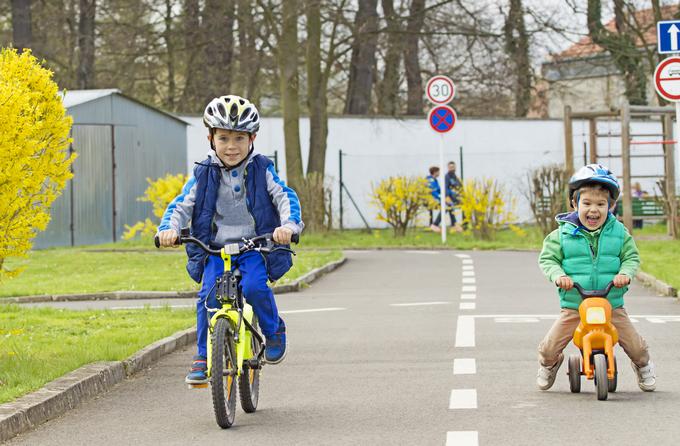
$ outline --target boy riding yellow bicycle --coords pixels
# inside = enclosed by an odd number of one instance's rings
[[[255,153],[253,144],[260,126],[260,117],[257,108],[248,100],[234,94],[212,99],[205,109],[203,120],[208,130],[210,150],[204,162],[197,163],[192,176],[183,187],[182,193],[169,204],[158,229],[158,236],[161,246],[174,246],[182,228],[190,223],[191,235],[214,248],[272,232],[274,241],[287,246],[294,234],[299,234],[304,227],[299,200],[296,193],[279,178],[271,161],[267,157]],[[267,284],[267,280],[276,281],[292,267],[291,253],[282,250],[269,254],[266,258],[257,252],[247,252],[233,258],[233,267],[238,267],[242,275],[241,285],[246,300],[253,308],[266,339],[265,360],[272,365],[281,362],[286,354],[286,329],[284,321],[280,318],[273,293]],[[209,255],[195,245],[187,245],[188,264],[187,270],[192,279],[202,284],[197,299],[197,352],[185,381],[189,384],[206,384],[208,315],[206,308],[206,300],[210,308],[218,307],[213,287],[217,277],[224,273],[224,263],[220,257]]]

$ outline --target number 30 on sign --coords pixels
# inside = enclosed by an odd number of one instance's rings
[[[428,81],[426,89],[428,99],[435,104],[447,104],[454,98],[455,92],[455,87],[453,81],[446,76],[440,75],[436,75]]]

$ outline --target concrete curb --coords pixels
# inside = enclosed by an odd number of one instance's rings
[[[124,361],[100,362],[86,365],[68,374],[49,383],[42,388],[10,403],[0,405],[0,442],[4,442],[21,433],[30,430],[47,421],[55,418],[84,402],[106,392],[131,375],[144,369],[161,357],[193,342],[196,338],[196,328],[191,328],[167,337],[139,351]]]
[[[0,443],[8,440],[19,434],[30,430],[47,421],[58,417],[81,403],[108,391],[120,382],[145,369],[164,356],[193,343],[196,339],[196,328],[190,328],[160,340],[142,349],[123,361],[101,362],[86,365],[47,384],[42,388],[11,402],[0,405]],[[283,293],[297,291],[326,274],[336,269],[348,260],[344,258],[311,271],[290,284],[274,287],[275,293]],[[101,293],[94,296],[109,295],[118,295],[124,293]],[[20,303],[36,302],[25,298]],[[58,296],[30,296],[31,299],[38,297],[60,297]],[[156,292],[150,292],[155,298],[159,297]],[[37,302],[53,301],[53,298]],[[143,299],[144,297],[133,297],[133,299]],[[141,296],[149,293],[136,293]],[[194,291],[190,297],[196,296]],[[73,300],[88,300],[79,298]],[[162,297],[167,297],[165,292]]]
[[[15,303],[13,304],[56,302],[75,301],[121,300],[165,299],[170,298],[195,298],[198,291],[118,291],[116,292],[107,292],[87,294],[45,295],[25,296],[4,298],[0,298],[0,303]],[[308,284],[322,275],[334,270],[345,262],[346,258],[344,257],[338,261],[330,263],[324,266],[311,271],[289,284],[275,286],[272,288],[275,294],[281,294],[291,292],[298,291]]]
[[[639,271],[636,275],[636,279],[645,285],[645,286],[650,287],[658,293],[663,296],[678,297],[678,290],[668,284],[645,272]]]

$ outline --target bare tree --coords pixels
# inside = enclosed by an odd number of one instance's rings
[[[185,53],[184,61],[186,61],[183,72],[184,86],[179,107],[182,107],[182,111],[193,113],[199,113],[203,105],[200,102],[202,98],[201,91],[201,77],[203,74],[203,68],[199,62],[202,58],[200,53],[203,47],[200,40],[203,37],[200,32],[200,7],[199,0],[183,0],[182,13],[182,30]]]
[[[31,0],[11,0],[11,11],[13,35],[12,34],[13,45],[20,52],[22,52],[24,48],[30,48],[33,42],[32,30],[31,7]]]
[[[212,98],[223,95],[230,91],[232,78],[232,66],[234,47],[234,14],[235,7],[234,0],[206,0],[201,19],[202,24],[201,31],[203,35],[201,41],[204,44],[200,69],[205,73],[205,79],[201,87],[203,95],[203,104],[207,104]]]
[[[175,110],[176,96],[177,95],[175,78],[176,74],[176,50],[174,40],[174,25],[173,4],[173,0],[164,0],[165,5],[164,24],[162,35],[165,44],[166,52],[166,61],[168,84],[166,97],[164,103],[165,107],[171,110]]]
[[[78,29],[78,42],[79,52],[77,76],[77,84],[79,89],[89,89],[95,87],[95,28],[96,0],[80,0],[79,7],[80,5]]]
[[[423,112],[423,92],[419,53],[419,48],[420,33],[424,22],[425,14],[425,0],[412,0],[407,21],[405,41],[404,58],[408,92],[407,95],[407,109],[406,113],[409,115],[421,115]]]
[[[376,50],[378,35],[378,25],[377,0],[359,0],[359,7],[355,17],[354,40],[351,61],[349,69],[349,76],[345,114],[367,114],[370,108],[371,100],[371,93],[374,81],[374,71],[376,59]]]
[[[643,105],[647,103],[646,90],[647,74],[643,59],[643,54],[638,49],[635,42],[635,38],[625,14],[626,10],[625,0],[614,0],[615,31],[608,31],[602,23],[601,11],[602,7],[601,0],[588,0],[587,18],[589,34],[592,40],[610,53],[616,66],[621,72],[624,78],[625,94],[630,103],[636,105]]]

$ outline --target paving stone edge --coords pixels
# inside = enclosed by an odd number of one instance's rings
[[[658,293],[663,296],[675,297],[679,297],[678,290],[670,285],[660,280],[648,273],[640,271],[636,275],[636,279],[641,282],[645,285],[654,289]]]
[[[9,403],[0,404],[0,443],[8,440],[19,434],[30,430],[49,420],[54,419],[84,402],[110,390],[117,384],[137,373],[146,369],[160,358],[192,343],[196,340],[196,328],[191,328],[176,333],[145,347],[123,361],[103,362],[92,363],[79,368],[47,384],[42,388]],[[275,293],[295,292],[347,262],[344,258],[313,270],[302,276],[292,283],[274,287]],[[115,295],[120,293],[100,293],[94,296],[111,294]],[[35,302],[23,298],[21,303]],[[47,301],[55,301],[52,295]]]

